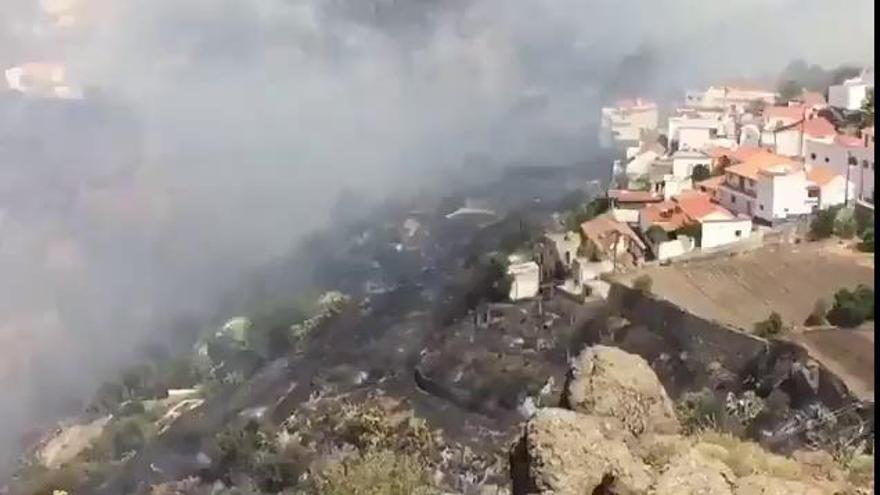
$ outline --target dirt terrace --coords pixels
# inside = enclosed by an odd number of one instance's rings
[[[844,287],[854,288],[859,283],[874,287],[874,267],[872,254],[858,253],[833,241],[817,243],[771,245],[748,253],[664,266],[653,266],[619,277],[620,282],[630,286],[636,277],[646,274],[653,280],[652,292],[699,316],[721,322],[750,331],[756,322],[763,320],[773,311],[777,311],[788,325],[801,325],[810,313],[817,299],[823,298],[831,304],[834,292]]]
[[[852,392],[861,399],[873,402],[874,398],[874,326],[872,321],[856,330],[848,329],[830,329],[812,330],[791,336],[792,340],[804,346],[812,356],[821,362],[833,372],[843,379]]]

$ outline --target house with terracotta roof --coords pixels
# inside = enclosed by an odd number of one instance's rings
[[[609,215],[602,215],[580,224],[583,241],[581,252],[584,258],[594,261],[612,260],[616,266],[623,266],[634,267],[640,265],[644,260],[647,247],[640,237],[625,223],[616,221]]]
[[[873,129],[865,129],[861,137],[836,134],[829,140],[808,140],[805,144],[805,166],[810,167],[825,167],[849,180],[852,194],[847,195],[848,200],[860,200],[873,203],[874,183],[874,154]]]
[[[749,217],[737,215],[714,201],[710,195],[696,191],[689,191],[664,202],[649,206],[642,210],[640,217],[640,228],[652,244],[656,256],[661,260],[671,256],[663,254],[664,248],[673,248],[683,254],[694,248],[710,249],[747,238],[752,230],[752,221]],[[689,237],[692,241],[684,241],[681,237]],[[672,245],[666,243],[672,241]]]
[[[717,184],[715,194],[720,203],[734,212],[756,218],[771,224],[792,217],[808,214],[816,210],[842,203],[848,193],[846,178],[830,167],[802,163],[791,158],[764,151],[751,154],[747,159],[727,168],[723,181]]]
[[[639,98],[632,100],[621,100],[614,106],[601,108],[601,120],[599,134],[599,143],[602,148],[611,148],[617,145],[630,145],[638,143],[643,130],[655,130],[658,126],[658,108],[655,102]]]

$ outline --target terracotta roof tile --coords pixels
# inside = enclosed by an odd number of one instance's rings
[[[772,167],[776,165],[800,165],[790,158],[778,155],[762,150],[760,150],[741,163],[732,166],[727,168],[726,172],[745,177],[753,180],[757,180],[758,172]]]
[[[581,224],[581,230],[586,237],[597,244],[607,247],[608,235],[612,233],[620,234],[629,238],[641,248],[645,248],[644,243],[629,226],[606,216],[599,216]]]
[[[821,138],[830,137],[836,135],[836,131],[832,123],[823,117],[818,117],[805,121],[803,129],[804,133],[812,137]]]
[[[610,190],[608,194],[610,198],[624,203],[629,202],[633,203],[650,202],[657,202],[662,201],[663,197],[648,191],[620,190]]]
[[[836,177],[840,175],[828,168],[820,166],[812,166],[807,172],[807,176],[808,180],[821,187],[832,181]]]
[[[860,147],[864,145],[864,143],[862,139],[855,136],[851,136],[840,134],[835,136],[834,140],[837,144],[848,147]]]

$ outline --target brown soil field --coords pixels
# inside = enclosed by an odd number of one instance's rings
[[[665,266],[651,266],[616,278],[629,287],[635,277],[647,274],[651,277],[653,293],[699,316],[751,331],[755,323],[767,318],[771,311],[779,312],[786,324],[794,326],[802,325],[818,299],[823,298],[831,305],[835,291],[845,287],[854,288],[859,283],[874,287],[873,253],[859,253],[841,246],[835,241],[828,242],[772,245],[750,252]]]
[[[792,336],[790,339],[806,347],[810,354],[846,382],[851,391],[861,398],[874,401],[874,330],[873,322],[858,329],[833,329],[811,330]]]

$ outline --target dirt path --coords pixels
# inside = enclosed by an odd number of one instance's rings
[[[872,323],[869,327],[864,327],[856,330],[846,329],[833,329],[808,331],[792,337],[792,340],[804,346],[815,359],[823,364],[844,381],[854,394],[863,399],[874,401],[874,331]]]

